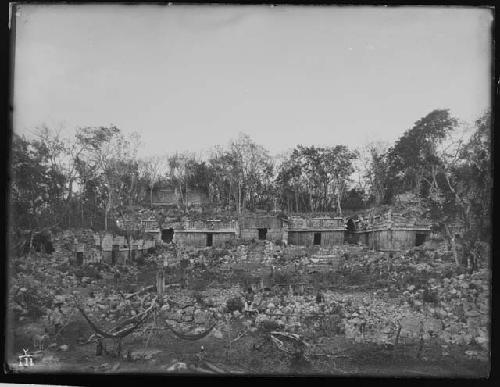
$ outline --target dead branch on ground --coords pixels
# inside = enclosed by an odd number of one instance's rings
[[[166,325],[167,328],[177,337],[183,340],[192,341],[196,341],[201,339],[207,336],[213,329],[216,325],[216,323],[213,323],[210,327],[203,332],[196,334],[190,334],[192,335],[185,334],[181,332],[176,331],[174,328],[167,324]]]
[[[134,293],[129,294],[125,294],[124,297],[127,300],[135,296],[137,296],[146,292],[147,292],[151,291],[155,289],[155,285],[150,285],[150,286],[143,288],[138,291]]]
[[[156,297],[152,302],[150,307],[140,314],[129,321],[127,325],[133,324],[131,325],[133,326],[121,328],[115,327],[109,331],[106,331],[98,327],[90,318],[75,299],[75,304],[77,308],[94,331],[97,334],[104,338],[117,339],[121,339],[125,337],[136,330],[146,319],[151,311],[153,310],[156,305]],[[123,326],[123,322],[121,325]]]

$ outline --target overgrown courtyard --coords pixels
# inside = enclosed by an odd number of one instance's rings
[[[253,242],[221,248],[184,249],[181,261],[170,260],[177,253],[173,245],[161,247],[141,261],[125,266],[111,266],[104,264],[70,265],[66,255],[37,253],[12,260],[9,299],[10,323],[10,366],[16,370],[52,370],[102,372],[123,372],[134,371],[208,373],[298,373],[435,376],[486,376],[489,371],[489,272],[486,266],[473,273],[456,266],[450,253],[440,253],[421,247],[397,254],[375,252],[360,246],[337,246],[330,248],[283,247],[270,242]],[[35,367],[19,367],[18,355],[27,347],[32,351]],[[164,276],[164,289],[156,281],[160,271]]]

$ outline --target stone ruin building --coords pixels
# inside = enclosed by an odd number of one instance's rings
[[[240,233],[239,237],[243,240],[249,241],[250,240],[267,240],[275,242],[283,240],[283,219],[272,215],[244,215],[239,220]]]
[[[214,219],[212,220],[198,220],[194,221],[190,220],[186,220],[180,228],[174,230],[173,241],[180,246],[207,247],[221,247],[225,246],[226,242],[237,239],[239,235],[239,223],[235,220],[223,221],[219,219]]]
[[[386,213],[365,219],[359,215],[356,219],[352,218],[348,219],[346,225],[347,229],[346,234],[346,238],[352,243],[360,243],[371,249],[379,251],[400,251],[424,244],[429,238],[431,231],[431,224],[413,217],[405,217],[401,214],[394,213],[387,211]]]
[[[323,216],[309,216],[305,215],[285,217],[270,215],[245,214],[236,219],[214,219],[196,220],[188,219],[171,221],[167,219],[160,225],[157,220],[150,217],[139,221],[134,225],[123,222],[119,224],[125,230],[140,230],[143,238],[135,239],[130,235],[94,234],[92,239],[88,234],[81,240],[74,239],[72,261],[79,265],[90,262],[105,262],[111,264],[126,264],[137,259],[158,245],[172,242],[181,247],[225,247],[228,242],[237,241],[270,241],[294,246],[321,247],[330,247],[347,243],[364,245],[370,249],[380,251],[400,251],[421,245],[429,239],[431,232],[431,225],[414,217],[405,216],[389,211],[378,215],[369,214],[364,216],[360,215],[347,218]]]
[[[295,216],[289,218],[287,221],[287,240],[289,245],[318,246],[327,247],[337,245],[342,245],[344,242],[345,226],[343,218],[339,217],[316,217],[308,218]]]

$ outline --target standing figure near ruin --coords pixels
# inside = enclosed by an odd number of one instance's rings
[[[254,295],[253,291],[251,287],[248,287],[247,292],[245,296],[245,303],[244,310],[246,314],[248,314],[253,310],[252,306],[254,299]]]
[[[246,298],[248,302],[249,301],[252,302],[254,298],[254,294],[252,288],[253,287],[248,287],[247,292]]]
[[[318,289],[316,296],[316,303],[319,304],[323,303],[324,301],[324,297],[320,289]]]

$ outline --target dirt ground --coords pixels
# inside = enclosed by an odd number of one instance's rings
[[[187,342],[165,333],[157,332],[146,347],[143,339],[128,339],[123,344],[124,350],[143,354],[144,358],[137,360],[128,360],[109,355],[95,356],[95,344],[71,345],[67,352],[47,350],[39,361],[32,367],[18,367],[14,358],[10,364],[13,370],[21,372],[115,372],[166,372],[169,367],[178,362],[194,364],[198,361],[201,346],[205,347],[206,357],[211,363],[227,373],[240,374],[317,374],[373,376],[438,377],[486,377],[489,373],[489,362],[468,359],[462,355],[464,348],[458,349],[446,356],[442,356],[440,346],[426,346],[422,360],[415,359],[416,348],[412,346],[399,348],[398,350],[385,350],[369,344],[354,344],[340,337],[331,339],[324,343],[325,350],[332,349],[343,354],[335,359],[317,359],[311,364],[307,364],[299,368],[268,342],[258,349],[254,348],[255,344],[264,342],[263,338],[258,335],[249,335],[233,344],[228,352],[224,341],[211,337],[207,337],[196,342]],[[204,371],[189,368],[185,372],[202,374]]]

